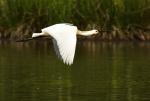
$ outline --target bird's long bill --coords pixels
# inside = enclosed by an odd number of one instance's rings
[[[111,30],[102,30],[98,29],[98,30],[100,33],[105,32],[111,32]]]

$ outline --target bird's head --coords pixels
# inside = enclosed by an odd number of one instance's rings
[[[99,33],[99,31],[95,29],[90,31],[92,32],[90,33],[97,34]]]
[[[99,31],[95,29],[93,30],[85,31],[81,31],[79,29],[77,33],[78,35],[89,36],[94,35],[99,33]]]

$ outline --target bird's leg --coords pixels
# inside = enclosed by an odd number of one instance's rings
[[[45,36],[40,36],[38,37],[31,37],[29,38],[16,40],[16,42],[24,42],[36,39],[43,38],[43,37],[46,38],[50,38]]]
[[[15,41],[17,42],[24,42],[35,39],[33,38],[29,38],[25,39],[21,39]]]

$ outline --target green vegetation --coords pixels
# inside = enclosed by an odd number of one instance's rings
[[[148,0],[0,0],[0,32],[0,37],[11,37],[13,38],[17,36],[23,36],[21,37],[28,36],[34,31],[38,31],[42,28],[53,24],[58,23],[64,22],[73,23],[78,26],[82,29],[87,29],[95,27],[100,29],[109,30],[116,29],[123,30],[125,29],[136,28],[132,26],[134,25],[142,30],[149,29],[147,28],[150,24],[150,1]],[[111,34],[113,35],[110,39],[115,35],[116,38],[116,34]]]

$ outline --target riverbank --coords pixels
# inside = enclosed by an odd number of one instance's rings
[[[83,37],[79,36],[79,39],[98,40],[125,40],[129,41],[132,40],[149,41],[150,39],[150,5],[150,1],[146,0],[90,0],[36,0],[0,0],[0,39],[3,40],[7,40],[11,39],[15,40],[19,38],[20,39],[31,37],[32,33],[35,32],[40,32],[42,28],[44,28],[47,26],[52,25],[58,23],[72,23],[77,26],[81,30],[89,30],[91,29],[106,30],[106,32],[101,32],[99,35],[95,36],[87,37]]]
[[[85,40],[83,39],[92,40],[111,41],[150,41],[150,28],[148,27],[143,27],[139,25],[132,25],[128,26],[126,29],[122,29],[115,27],[117,26],[113,26],[111,30],[107,30],[103,31],[103,29],[99,29],[100,31],[101,32],[97,35],[95,35],[88,37],[78,36],[78,39]],[[15,28],[13,28],[5,29],[1,27],[0,30],[0,40],[16,40],[30,38],[32,35],[32,33],[37,31],[38,30],[32,27],[34,26],[25,25],[27,24],[24,24],[20,25]],[[87,29],[88,31],[88,28]]]

